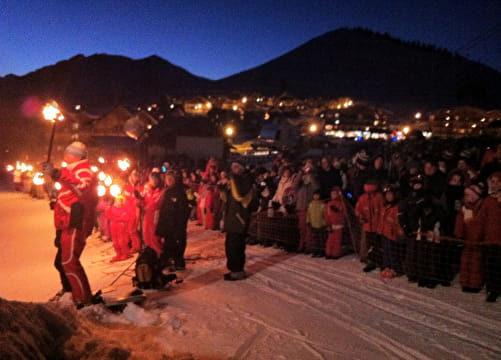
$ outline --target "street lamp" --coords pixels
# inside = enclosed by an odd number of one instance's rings
[[[316,133],[318,130],[318,125],[314,123],[312,124],[310,124],[308,128],[308,131],[312,134]]]
[[[226,136],[231,137],[235,134],[235,128],[233,126],[230,125],[226,126],[226,127],[224,131]]]
[[[45,120],[50,121],[53,123],[50,140],[49,145],[47,158],[47,162],[50,162],[51,155],[55,133],[56,125],[57,121],[63,121],[64,117],[59,109],[59,105],[54,101],[45,105],[42,112]]]

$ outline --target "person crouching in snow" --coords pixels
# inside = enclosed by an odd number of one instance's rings
[[[156,251],[158,257],[160,257],[162,253],[162,249],[161,238],[155,234],[156,227],[158,222],[160,204],[163,187],[162,181],[159,172],[152,171],[149,177],[148,183],[144,187],[143,193],[139,196],[140,204],[143,210],[142,234],[143,236],[144,245],[153,249]]]
[[[457,238],[464,239],[464,247],[461,255],[460,274],[460,282],[463,292],[476,293],[480,292],[483,286],[483,256],[480,241],[481,230],[480,225],[479,211],[483,201],[481,197],[482,193],[482,188],[478,185],[472,185],[464,189],[464,200],[462,205],[457,214],[454,233]]]
[[[125,260],[131,257],[130,250],[128,243],[128,230],[127,228],[129,220],[129,212],[125,205],[125,196],[120,195],[115,198],[114,203],[107,211],[106,217],[107,216],[109,223],[111,236],[116,255],[110,260],[113,262]]]
[[[321,257],[325,255],[325,251],[326,235],[324,215],[325,204],[323,200],[321,200],[321,194],[320,190],[316,190],[313,194],[313,199],[310,203],[307,210],[307,215],[306,224],[310,227],[312,236],[312,257]]]
[[[337,186],[332,188],[330,195],[330,200],[326,205],[324,211],[324,218],[327,228],[327,237],[325,249],[325,255],[327,259],[336,259],[342,256],[342,250],[343,228],[347,215],[345,205],[342,196],[341,188]]]
[[[383,187],[384,204],[380,214],[377,228],[377,232],[381,237],[383,253],[383,259],[381,277],[390,279],[398,275],[403,273],[401,259],[404,255],[402,250],[405,234],[399,223],[398,212],[398,194],[396,188],[390,185]]]

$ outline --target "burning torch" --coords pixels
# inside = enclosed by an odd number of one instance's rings
[[[59,106],[56,101],[52,101],[52,102],[45,105],[42,112],[45,120],[50,121],[53,123],[51,134],[48,151],[47,159],[47,163],[51,162],[50,161],[53,144],[55,134],[56,126],[57,121],[63,121],[64,117],[59,108]]]

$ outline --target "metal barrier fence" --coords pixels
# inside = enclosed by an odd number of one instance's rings
[[[346,220],[342,232],[342,256],[353,253],[365,264],[364,272],[380,268],[382,277],[391,278],[398,276],[406,276],[410,282],[416,282],[418,286],[433,288],[438,285],[449,286],[459,275],[458,282],[464,292],[478,292],[485,287],[488,293],[501,294],[501,246],[478,243],[468,243],[461,239],[443,236],[430,238],[425,234],[417,234],[394,241],[385,238],[377,234],[364,233],[360,221],[356,216],[353,207],[346,202]],[[301,239],[303,235],[301,227],[301,214],[286,215],[279,212],[263,211],[252,215],[248,234],[251,242],[269,246],[273,245],[283,248],[287,251],[311,252],[315,254],[315,249],[308,249],[301,246]]]

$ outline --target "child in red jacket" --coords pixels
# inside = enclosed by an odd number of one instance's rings
[[[383,259],[381,277],[390,279],[398,275],[403,273],[401,258],[403,254],[401,241],[404,237],[404,232],[399,223],[398,216],[398,196],[396,188],[390,185],[383,188],[384,203],[381,210],[377,228],[377,232],[381,237],[383,253]]]
[[[383,204],[383,195],[379,192],[377,182],[374,180],[367,180],[364,186],[364,192],[357,201],[355,208],[355,213],[360,220],[362,224],[364,236],[362,236],[359,252],[361,261],[367,264],[362,271],[369,272],[380,266],[382,261],[381,248],[381,243],[379,237],[376,232],[377,225]]]
[[[331,191],[330,196],[330,200],[326,205],[324,211],[324,217],[327,228],[328,234],[325,249],[325,255],[327,259],[336,259],[342,256],[342,250],[343,228],[347,215],[344,202],[342,197],[341,188],[336,185]]]
[[[129,214],[128,210],[125,206],[125,196],[120,195],[115,198],[113,206],[112,206],[107,210],[106,215],[109,221],[111,235],[113,244],[116,254],[110,261],[113,262],[125,260],[131,257],[130,250],[128,243],[129,240],[127,227],[129,219]]]

